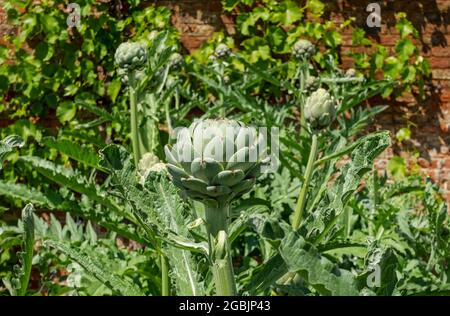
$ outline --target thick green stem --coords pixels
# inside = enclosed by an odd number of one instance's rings
[[[168,271],[169,273],[167,258],[162,254],[160,255],[161,263],[161,268],[162,288],[162,296],[169,296],[169,280]]]
[[[139,143],[139,123],[138,119],[137,98],[136,91],[134,86],[133,86],[135,80],[131,80],[129,89],[130,93],[130,101],[131,123],[130,121],[131,129],[131,136],[133,149],[133,153],[136,167],[138,166],[141,155]]]
[[[306,131],[307,131],[306,127],[305,108],[306,99],[305,94],[305,84],[309,74],[308,71],[308,61],[302,61],[300,65],[300,92],[299,99],[300,103],[301,119],[300,126],[301,124],[300,136],[302,137],[306,135]]]
[[[226,206],[215,208],[205,207],[205,218],[208,231],[212,266],[211,267],[216,290],[216,295],[221,296],[234,296],[237,294],[233,268],[228,241],[229,207],[227,204]]]
[[[303,213],[306,202],[306,195],[314,168],[314,164],[317,154],[317,147],[318,143],[317,134],[314,133],[312,136],[312,141],[310,153],[306,169],[304,181],[298,199],[292,223],[292,227],[295,232],[299,228]]]

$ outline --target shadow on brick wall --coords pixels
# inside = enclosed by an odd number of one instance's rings
[[[448,47],[444,31],[450,23],[450,4],[446,7],[435,0],[398,1],[354,0],[326,0],[326,6],[325,19],[333,19],[333,15],[339,15],[346,19],[352,17],[356,18],[355,24],[366,29],[367,33],[379,42],[384,34],[376,33],[373,28],[368,28],[366,22],[368,14],[366,8],[369,3],[380,3],[382,23],[391,30],[395,28],[396,21],[395,16],[398,12],[405,12],[407,16],[419,33],[419,38],[422,49],[426,54],[434,47]],[[410,126],[413,133],[414,142],[404,144],[404,148],[394,147],[394,152],[398,153],[410,147],[414,147],[420,151],[422,157],[430,161],[432,160],[429,152],[435,150],[440,153],[442,145],[450,146],[450,135],[448,130],[439,124],[442,117],[442,103],[439,89],[430,82],[427,86],[427,94],[425,99],[421,99],[417,96],[409,100],[390,100],[391,107],[375,121],[380,128],[389,129],[394,133],[403,126]],[[220,0],[201,1],[197,0],[184,0],[180,1],[168,0],[150,1],[158,5],[164,5],[170,7],[173,13],[172,22],[180,30],[182,44],[187,51],[191,51],[197,48],[216,31],[225,30],[230,34],[234,27],[234,16],[224,15],[221,7]],[[387,104],[386,100],[372,100],[371,104]],[[300,1],[303,5],[305,0]]]
[[[381,22],[390,30],[395,29],[396,20],[395,15],[399,12],[405,12],[407,16],[419,33],[419,38],[423,53],[429,53],[433,47],[448,47],[448,43],[445,34],[450,23],[450,1],[421,0],[413,1],[340,0],[328,0],[324,19],[333,19],[333,15],[339,15],[346,19],[356,17],[355,25],[364,28],[371,37],[380,42],[381,37],[385,35],[380,33],[381,29],[368,28],[366,21],[369,14],[366,10],[369,3],[378,3],[381,8]],[[411,127],[413,141],[407,142],[400,147],[394,145],[394,152],[398,153],[412,148],[418,149],[422,157],[429,161],[433,159],[429,154],[434,151],[441,152],[441,146],[450,146],[450,131],[448,122],[442,123],[444,105],[442,101],[440,87],[429,82],[426,86],[426,95],[425,100],[416,96],[406,101],[401,99],[390,101],[391,107],[383,114],[377,118],[376,122],[380,128],[388,129],[395,133],[401,127],[407,126]],[[371,101],[376,104],[385,104],[386,100],[377,99]]]
[[[407,16],[419,33],[421,43],[424,52],[428,52],[433,47],[437,46],[446,47],[448,44],[445,35],[439,28],[443,27],[446,29],[450,22],[450,1],[448,1],[449,5],[445,8],[438,6],[438,1],[434,0],[423,0],[409,1],[405,0],[399,1],[351,0],[329,0],[327,3],[327,10],[325,18],[330,18],[332,13],[339,14],[346,18],[356,17],[356,25],[364,28],[376,38],[379,34],[373,34],[373,29],[368,28],[366,23],[367,15],[366,9],[369,3],[378,3],[381,8],[381,13],[382,23],[390,28],[395,27],[396,22],[395,15],[399,12],[405,12]],[[430,40],[425,38],[425,34],[431,34]]]

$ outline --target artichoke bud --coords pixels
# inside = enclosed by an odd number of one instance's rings
[[[166,164],[160,162],[157,156],[151,153],[145,153],[138,163],[138,168],[139,182],[143,185],[149,176],[155,177],[167,174],[167,169]]]
[[[255,128],[246,126],[241,122],[223,119],[224,120],[206,120],[193,122],[190,127],[178,130],[176,143],[172,146],[166,146],[165,150],[167,162],[167,169],[174,184],[182,190],[183,195],[202,202],[207,205],[219,205],[230,202],[253,188],[257,178],[261,173],[261,166],[269,163],[264,149],[265,137],[262,133],[258,133]]]
[[[117,73],[120,79],[123,84],[128,84],[129,82],[129,74],[127,69],[123,68],[118,68],[117,71]],[[134,75],[134,80],[137,82],[144,80],[146,75],[144,70],[136,70],[133,75]]]
[[[305,84],[305,90],[309,93],[311,93],[315,91],[320,88],[320,83],[319,79],[313,76],[309,76],[306,81]]]
[[[309,41],[304,39],[299,39],[294,45],[292,49],[292,53],[296,59],[308,59],[312,57],[315,54],[316,50],[315,46]]]
[[[214,53],[217,58],[224,58],[230,55],[231,52],[229,47],[225,44],[224,43],[220,43],[216,48]]]
[[[147,52],[146,47],[141,43],[125,42],[120,44],[115,53],[115,60],[119,67],[129,71],[143,67],[147,61],[148,55],[147,57]]]
[[[349,78],[353,78],[356,77],[357,73],[355,69],[353,68],[349,68],[345,73],[345,77]]]
[[[172,68],[176,69],[181,67],[183,64],[184,60],[182,56],[178,53],[174,53],[170,56],[169,61],[169,67]]]
[[[325,128],[329,126],[334,120],[336,116],[336,104],[334,99],[325,89],[321,88],[316,91],[312,93],[310,97],[307,98],[305,106],[305,117],[308,122],[313,130],[320,130]]]

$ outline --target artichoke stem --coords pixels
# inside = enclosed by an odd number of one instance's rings
[[[300,125],[300,134],[302,138],[306,135],[307,127],[305,113],[305,83],[309,76],[308,68],[309,64],[307,60],[303,60],[301,61],[300,70],[300,96],[299,96],[301,116],[300,119],[301,120]]]
[[[136,167],[137,167],[141,156],[139,141],[139,128],[137,104],[137,98],[136,91],[134,85],[134,79],[132,74],[130,74],[130,85],[129,87],[130,99],[131,127],[131,136],[133,149],[133,153]]]
[[[227,205],[223,207],[214,208],[206,206],[205,209],[205,217],[208,233],[212,238],[217,238],[218,233],[222,230],[228,233],[229,213],[229,206]]]
[[[205,218],[208,231],[212,266],[211,267],[216,290],[216,295],[221,296],[236,296],[236,287],[230,251],[228,241],[229,205],[226,205],[218,208],[205,207]]]
[[[161,263],[161,267],[162,289],[161,294],[162,292],[162,296],[169,296],[169,275],[167,258],[162,254],[160,255]]]
[[[314,163],[316,159],[317,154],[318,144],[317,134],[313,133],[312,137],[312,141],[310,153],[306,169],[304,182],[303,182],[301,190],[298,199],[292,223],[292,227],[294,231],[298,230],[302,217],[304,209],[306,202],[306,195],[314,168]]]

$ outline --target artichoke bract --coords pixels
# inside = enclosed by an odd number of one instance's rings
[[[265,135],[257,132],[255,128],[246,126],[241,122],[223,119],[224,120],[212,120],[196,121],[188,128],[181,129],[178,133],[176,143],[171,147],[166,145],[165,150],[167,161],[167,168],[174,184],[180,188],[185,195],[210,207],[215,207],[229,203],[234,199],[251,190],[255,184],[256,179],[261,173],[261,167],[269,163],[269,157],[265,157]]]
[[[316,91],[312,93],[310,97],[307,98],[305,106],[305,118],[310,125],[313,130],[319,130],[323,129],[327,127],[332,123],[336,116],[336,104],[334,99],[325,89],[321,88]]]
[[[120,44],[115,53],[115,60],[119,67],[130,71],[143,66],[147,61],[147,52],[146,47],[141,43],[125,42]]]
[[[315,46],[309,41],[304,39],[299,39],[294,45],[292,49],[292,53],[295,57],[299,59],[303,58],[307,59],[311,57],[315,54],[316,50]]]

